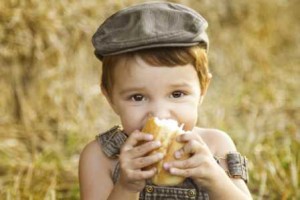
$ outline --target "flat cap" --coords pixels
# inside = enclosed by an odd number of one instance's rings
[[[203,45],[207,50],[209,45],[209,41],[205,31],[208,25],[207,21],[198,13],[191,8],[178,4],[167,2],[153,2],[149,3],[144,3],[125,8],[112,15],[103,22],[92,37],[92,43],[95,49],[95,54],[101,61],[104,56],[114,55],[138,50],[157,47],[180,47],[193,46],[199,44]]]

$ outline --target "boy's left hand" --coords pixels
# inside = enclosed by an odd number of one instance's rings
[[[193,179],[196,183],[204,187],[209,188],[211,184],[216,183],[213,181],[218,181],[218,174],[222,169],[217,163],[212,154],[210,150],[199,134],[194,132],[190,132],[185,134],[178,136],[177,141],[186,143],[183,148],[175,152],[175,158],[179,159],[183,154],[191,154],[191,157],[185,160],[178,160],[167,163],[164,164],[164,168],[170,172],[171,174],[185,177],[189,177]]]

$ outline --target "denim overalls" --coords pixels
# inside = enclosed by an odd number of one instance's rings
[[[147,179],[145,188],[140,192],[139,200],[208,200],[209,198],[208,193],[200,187],[189,178],[187,178],[182,184],[174,186],[157,186],[153,184]],[[110,158],[117,158],[120,152],[120,148],[127,138],[126,134],[122,132],[120,126],[116,126],[104,133],[97,135],[96,138],[100,145],[104,153]],[[245,158],[240,156],[238,158],[232,154],[231,159],[227,161],[229,169],[228,174],[233,177],[243,174],[241,176],[245,181],[247,177],[247,173],[246,162]],[[118,161],[114,170],[113,169],[112,178],[114,183],[116,183],[119,177],[120,171],[120,166]],[[239,153],[235,155],[240,155]]]

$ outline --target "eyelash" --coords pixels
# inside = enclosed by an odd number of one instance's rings
[[[135,95],[131,95],[129,98],[129,100],[137,102],[144,100],[146,98],[141,94],[133,94]],[[134,99],[137,97],[141,97],[142,99],[143,100],[138,100]]]
[[[173,93],[172,91],[171,97],[174,98],[180,98],[186,95],[186,93],[182,91],[174,91]],[[177,92],[177,96],[179,92],[180,94],[180,96],[178,97],[174,97],[174,93],[175,95]]]
[[[130,96],[129,97],[128,99],[132,101],[137,102],[143,101],[145,100],[145,96],[141,94],[134,94]],[[175,91],[171,93],[170,97],[175,99],[180,98],[181,98],[187,95],[186,92],[180,91]],[[175,97],[175,95],[178,95],[179,93],[179,96]],[[135,98],[139,97],[138,98],[138,99]]]

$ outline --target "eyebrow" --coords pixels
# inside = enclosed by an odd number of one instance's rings
[[[146,90],[145,87],[129,87],[129,88],[122,90],[118,93],[121,95],[125,95],[124,94],[133,92],[144,91]],[[170,84],[169,87],[172,88],[182,88],[191,87],[191,84],[185,82],[183,83],[178,83]]]
[[[169,86],[173,88],[184,87],[191,87],[191,84],[190,84],[186,82],[182,82],[184,83],[178,83],[172,84]]]
[[[119,92],[120,95],[125,95],[123,94],[134,92],[141,91],[145,91],[145,87],[129,87],[131,88],[124,89]]]

